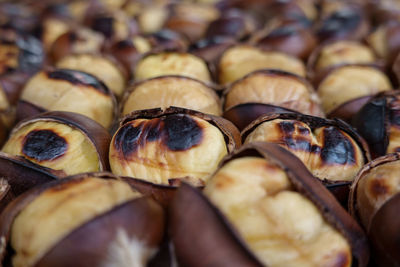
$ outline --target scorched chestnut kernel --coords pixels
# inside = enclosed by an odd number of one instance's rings
[[[398,241],[400,234],[399,230],[400,222],[398,218],[400,198],[400,180],[399,176],[400,168],[400,153],[393,153],[378,158],[365,165],[359,173],[352,186],[350,195],[349,208],[352,215],[360,221],[367,233],[372,244],[374,261],[379,266],[397,266],[400,262],[400,258],[398,252],[400,248]]]
[[[196,110],[201,112],[218,116],[222,114],[221,104],[219,98],[214,89],[205,83],[188,77],[172,75],[163,76],[152,78],[135,83],[128,87],[124,96],[121,102],[121,115],[123,116],[133,111],[145,109],[160,108],[165,109],[171,106],[181,107]]]
[[[132,113],[122,120],[121,125],[113,137],[110,146],[109,158],[111,169],[114,174],[136,178],[156,184],[167,185],[176,185],[181,180],[187,181],[195,185],[203,185],[210,175],[217,167],[220,160],[240,143],[237,129],[229,122],[219,117],[181,108],[169,108],[164,111],[160,109],[144,110]]]
[[[85,116],[75,113],[54,111],[41,114],[29,120],[23,121],[13,128],[9,138],[2,149],[2,151],[13,155],[21,156],[37,164],[62,172],[64,176],[85,172],[104,171],[109,169],[108,160],[108,148],[111,137],[105,128]]]
[[[276,143],[292,152],[301,160],[314,176],[329,183],[336,182],[351,182],[357,173],[361,168],[369,159],[369,152],[365,143],[357,133],[348,125],[343,122],[334,120],[329,120],[311,116],[299,114],[271,114],[259,118],[252,123],[242,131],[242,136],[244,143],[249,143],[258,141]]]
[[[171,235],[179,264],[193,267],[210,265],[219,266],[350,266],[366,266],[368,259],[368,246],[366,237],[358,225],[322,185],[318,183],[294,155],[274,144],[257,143],[244,146],[226,158],[220,167],[208,181],[202,193],[187,185],[182,185],[172,203],[169,223]],[[203,229],[201,236],[192,229],[194,225]]]
[[[34,115],[44,111],[68,111],[78,113],[86,116],[94,120],[106,128],[110,127],[116,115],[116,101],[112,92],[108,89],[106,85],[94,76],[84,72],[66,69],[54,69],[56,70],[43,71],[39,72],[28,81],[24,87],[17,108],[17,115],[18,119],[23,119]]]
[[[114,266],[122,264],[126,260],[132,264],[145,264],[153,255],[161,241],[164,230],[164,214],[162,208],[152,200],[135,191],[126,183],[106,173],[88,173],[41,185],[33,189],[11,203],[1,215],[0,220],[1,237],[7,247],[1,251],[1,259],[3,264],[10,261],[14,267],[49,266]]]

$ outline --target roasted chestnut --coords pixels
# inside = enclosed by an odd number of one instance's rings
[[[398,254],[400,247],[398,241],[400,233],[399,231],[400,223],[398,214],[400,211],[399,207],[400,199],[399,189],[400,181],[399,177],[400,165],[400,153],[394,153],[377,158],[366,165],[359,173],[352,186],[349,204],[349,208],[353,216],[360,221],[367,233],[372,245],[374,263],[379,266],[396,266],[400,264],[400,258]]]
[[[400,152],[400,114],[399,110],[400,98],[400,92],[396,91],[389,91],[377,95],[365,104],[353,118],[352,124],[367,142],[370,148],[372,156],[375,158],[393,152]]]
[[[63,172],[63,176],[76,174],[85,172],[104,171],[109,170],[108,159],[108,149],[111,138],[107,130],[99,124],[85,116],[75,113],[54,111],[41,114],[29,120],[21,122],[13,128],[9,138],[1,150],[9,154],[21,156],[33,162],[43,166]]]
[[[27,118],[44,111],[68,111],[82,114],[96,121],[106,128],[110,127],[116,115],[116,101],[114,96],[104,83],[99,80],[95,77],[87,73],[74,70],[64,69],[56,69],[54,70],[42,71],[38,73],[29,80],[24,87],[17,108],[17,118],[22,119]]]
[[[50,51],[49,50],[55,41],[63,34],[67,32],[71,29],[71,21],[67,20],[64,18],[53,17],[49,17],[42,20],[41,27],[41,38],[43,46],[46,51]]]
[[[345,113],[342,118],[349,120],[360,107],[368,101],[368,98],[379,92],[386,91],[392,89],[392,86],[388,77],[381,71],[377,68],[369,65],[343,65],[335,68],[329,71],[319,83],[317,91],[320,98],[324,110],[328,117],[339,117],[334,113],[341,112]],[[365,101],[358,101],[362,99],[363,97]]]
[[[9,1],[4,1],[0,3],[0,25],[7,25],[19,31],[33,34],[37,28],[39,21],[39,16],[38,11],[28,5],[24,5],[19,3],[13,3]]]
[[[65,56],[70,54],[79,53],[99,53],[104,45],[104,36],[92,30],[82,27],[69,31],[59,36],[54,42],[50,49],[49,54],[50,59],[54,62],[58,61]]]
[[[220,12],[215,6],[207,4],[202,4],[194,3],[185,2],[181,3],[177,3],[171,6],[170,7],[170,11],[169,18],[165,22],[164,27],[171,30],[175,31],[187,37],[190,42],[194,42],[202,38],[206,34],[207,28],[211,22],[215,20],[220,16]],[[224,14],[228,12],[224,12]]]
[[[294,110],[303,113],[322,117],[323,113],[319,103],[318,96],[310,84],[303,78],[290,73],[274,70],[264,70],[266,69],[252,72],[244,77],[230,84],[224,93],[225,98],[224,105],[224,111],[240,104],[249,103],[262,103]]]
[[[219,60],[218,69],[218,79],[221,84],[227,84],[235,81],[243,77],[250,72],[261,69],[276,69],[296,74],[303,77],[305,76],[305,65],[298,59],[289,55],[280,52],[270,51],[264,51],[255,47],[246,45],[238,45],[226,49]]]
[[[145,33],[153,33],[158,31],[162,29],[169,15],[169,11],[166,5],[169,2],[163,3],[161,2],[157,4],[152,4],[142,7],[139,6],[141,5],[140,1],[130,1],[131,3],[130,8],[129,6],[125,9],[131,9],[126,13],[130,14],[133,13],[136,15],[136,19],[140,29],[140,32]]]
[[[120,127],[113,136],[110,146],[109,159],[112,172],[117,175],[126,176],[138,179],[157,185],[167,185],[176,187],[182,180],[201,187],[216,168],[220,160],[227,154],[240,145],[240,138],[238,130],[228,121],[223,118],[181,108],[172,107],[164,111],[160,109],[144,110],[131,113],[121,121]]]
[[[188,53],[178,52],[161,52],[159,53],[149,54],[143,57],[137,64],[134,71],[134,76],[135,80],[141,80],[166,75],[181,75],[197,79],[204,82],[211,82],[211,74],[205,61],[197,56]]]
[[[143,265],[152,257],[162,239],[164,226],[164,214],[162,209],[157,203],[134,190],[126,183],[107,173],[88,173],[45,184],[28,192],[10,204],[1,215],[0,220],[1,239],[3,240],[3,248],[1,252],[2,265],[19,267],[44,266],[115,266],[124,262],[130,266]]]
[[[127,74],[121,65],[117,61],[110,57],[100,55],[92,54],[72,54],[74,55],[69,55],[63,58],[57,62],[56,67],[62,69],[69,69],[81,71],[91,74],[96,77],[100,80],[104,82],[109,89],[117,96],[120,97],[123,93],[125,89],[127,81]]]
[[[133,111],[145,109],[160,108],[165,109],[171,106],[181,107],[196,110],[201,112],[219,116],[222,114],[222,108],[218,97],[213,88],[202,82],[188,77],[169,75],[149,79],[132,84],[127,90],[121,104],[122,110],[121,112],[123,116]]]
[[[171,237],[174,245],[178,263],[183,266],[311,266],[367,266],[369,255],[367,239],[361,228],[322,185],[318,183],[297,158],[287,151],[273,144],[258,143],[243,147],[225,159],[221,166],[206,184],[203,193],[185,184],[180,187],[172,203],[169,222]],[[202,234],[192,230],[194,225],[203,229]]]
[[[330,14],[320,20],[315,26],[316,31],[316,35],[320,41],[335,40],[339,39],[360,40],[366,36],[369,31],[370,26],[368,21],[362,9],[358,7],[354,7],[348,6],[348,7],[335,10]]]
[[[21,88],[30,76],[41,68],[44,60],[44,54],[41,43],[34,37],[29,35],[21,34],[14,30],[6,27],[0,27],[0,86],[4,89],[11,104],[15,104],[18,99],[21,89]]]
[[[288,24],[290,25],[283,25],[272,30],[267,32],[266,34],[260,33],[255,33],[252,39],[252,43],[261,48],[267,50],[279,51],[306,60],[315,47],[317,41],[312,32],[308,29],[294,25]]]
[[[217,64],[218,59],[224,51],[226,49],[231,46],[235,44],[235,42],[232,38],[228,37],[214,36],[216,37],[202,39],[196,42],[191,44],[189,48],[189,52],[204,59],[210,64]]]
[[[376,57],[373,51],[367,46],[361,43],[356,41],[346,40],[340,40],[323,44],[315,50],[308,60],[308,67],[310,72],[315,73],[319,73],[340,65],[351,64],[372,64],[376,62]]]

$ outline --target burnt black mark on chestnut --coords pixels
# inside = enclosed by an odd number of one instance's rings
[[[245,23],[243,18],[235,17],[231,18],[221,18],[217,20],[212,22],[209,26],[206,33],[206,38],[209,38],[217,36],[229,36],[236,37],[240,38],[243,33],[245,30]]]
[[[298,27],[297,27],[293,25],[287,25],[283,26],[273,30],[273,31],[269,33],[267,37],[271,38],[275,38],[289,36],[293,35],[298,32]]]
[[[336,127],[330,126],[323,129],[323,138],[324,142],[321,151],[321,158],[326,164],[330,164],[347,165],[356,163],[355,154],[355,148],[350,138],[346,137],[341,131],[339,131]]]
[[[131,124],[126,124],[117,132],[114,143],[117,150],[122,151],[123,155],[128,156],[136,152],[139,148],[144,147],[147,143],[161,140],[161,143],[165,145],[170,151],[185,151],[201,143],[203,138],[203,130],[194,119],[187,115],[173,114],[174,115],[163,116],[163,117],[141,122],[136,127]]]
[[[67,81],[75,85],[81,85],[88,86],[92,87],[101,92],[105,94],[109,94],[109,91],[105,84],[99,80],[94,76],[84,72],[74,70],[64,69],[58,69],[58,70],[47,72],[47,76],[51,79],[62,80]]]
[[[23,143],[22,150],[23,154],[30,158],[34,159],[40,162],[53,160],[60,157],[64,155],[68,148],[68,144],[66,140],[55,132],[51,130],[35,130],[28,133],[25,137]]]
[[[302,151],[314,153],[318,153],[320,151],[320,147],[316,145],[311,145],[311,131],[297,122],[287,121],[281,121],[278,126],[282,135],[282,140],[287,147],[291,150],[296,151]],[[297,134],[296,132],[297,129]]]

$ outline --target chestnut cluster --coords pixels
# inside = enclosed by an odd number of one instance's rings
[[[7,1],[0,1],[0,266],[10,267],[69,266],[200,266],[399,266],[400,210],[399,186],[400,138],[400,60],[400,6],[397,0],[290,0],[204,0],[186,1],[164,0],[35,0]]]

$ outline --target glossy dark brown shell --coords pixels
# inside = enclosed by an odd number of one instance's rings
[[[244,244],[236,232],[222,214],[199,192],[187,185],[181,185],[171,207],[170,230],[178,261],[185,266],[203,266],[214,263],[218,266],[262,266]],[[366,266],[369,258],[369,251],[366,236],[360,227],[340,205],[321,183],[317,181],[297,157],[277,145],[257,142],[245,145],[228,156],[221,162],[220,167],[235,158],[246,156],[253,156],[262,157],[284,169],[295,190],[311,200],[321,212],[322,216],[347,239],[352,249],[353,263],[357,266]],[[200,222],[203,226],[202,235],[198,235],[197,231],[192,231],[193,227],[197,228]]]
[[[352,120],[355,115],[367,102],[373,98],[372,94],[369,96],[365,96],[354,99],[351,100],[344,103],[336,108],[327,115],[328,118],[338,118],[343,120],[347,122],[347,123],[351,123]]]

